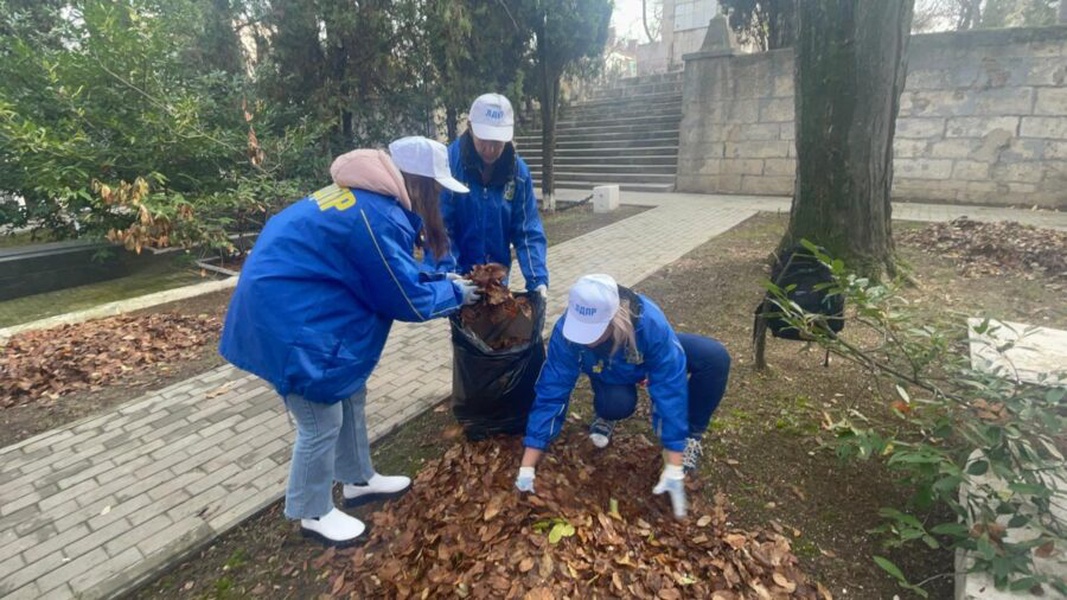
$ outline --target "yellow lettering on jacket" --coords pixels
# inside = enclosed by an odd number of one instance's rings
[[[356,204],[356,198],[350,189],[333,184],[312,193],[311,196],[317,203],[321,211],[325,211],[329,209],[335,209],[342,212]]]

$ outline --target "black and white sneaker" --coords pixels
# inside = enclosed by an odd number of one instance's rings
[[[697,470],[699,464],[699,460],[703,453],[702,443],[700,438],[690,437],[686,441],[686,445],[683,451],[683,456],[682,461],[684,470],[687,474]]]
[[[590,426],[590,432],[589,436],[592,443],[598,448],[604,448],[608,446],[615,428],[617,421],[608,420],[596,417]]]

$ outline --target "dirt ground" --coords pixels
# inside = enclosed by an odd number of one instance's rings
[[[879,410],[863,375],[853,366],[836,360],[824,369],[822,352],[805,350],[803,344],[771,339],[766,352],[771,369],[760,374],[752,369],[751,346],[752,311],[761,295],[760,280],[766,276],[766,259],[785,226],[786,216],[761,215],[708,243],[648,278],[635,288],[659,302],[677,330],[710,335],[724,342],[734,359],[729,388],[705,444],[705,459],[694,487],[706,496],[724,493],[730,522],[739,528],[778,528],[787,533],[802,570],[839,598],[910,598],[869,557],[882,554],[901,566],[912,582],[922,582],[932,598],[951,598],[952,556],[946,552],[915,548],[904,551],[883,548],[871,530],[880,524],[878,508],[905,505],[906,494],[879,463],[843,463],[823,446],[822,413],[848,403]],[[135,598],[308,598],[328,594],[336,576],[335,556],[303,541],[277,503],[130,595]],[[913,301],[937,310],[951,310],[1067,328],[1067,310],[1059,290],[1039,278],[1007,271],[964,277],[950,259],[921,245],[901,245],[899,250],[920,285],[909,293]],[[375,446],[375,463],[381,472],[414,474],[457,443],[457,431],[446,405],[419,417]],[[590,392],[583,382],[575,393],[568,428],[580,430],[591,415]],[[634,418],[622,424],[616,436],[648,435],[647,422]],[[374,510],[390,510],[387,506],[369,506],[354,514],[372,520]],[[923,224],[895,224],[897,231],[921,229]],[[214,300],[222,308],[224,296]]]

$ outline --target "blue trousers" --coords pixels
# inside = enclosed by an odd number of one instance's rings
[[[333,404],[316,403],[294,394],[286,395],[285,402],[296,423],[296,439],[293,451],[285,500],[285,515],[290,519],[313,518],[321,517],[334,508],[332,492],[334,480],[346,483],[366,483],[375,473],[371,458],[365,415],[366,387],[352,396]]]
[[[694,334],[678,333],[678,338],[685,354],[688,377],[688,409],[689,437],[700,438],[709,425],[712,415],[723,397],[727,384],[731,359],[725,347],[717,340]],[[636,409],[637,393],[636,385],[606,384],[590,378],[594,396],[594,409],[599,417],[609,420],[620,420],[630,417]]]

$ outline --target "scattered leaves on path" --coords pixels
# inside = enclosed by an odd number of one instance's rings
[[[368,598],[566,598],[589,597],[763,599],[794,598],[826,599],[831,597],[824,587],[808,580],[798,567],[787,537],[773,531],[745,531],[730,527],[721,494],[710,505],[697,489],[690,489],[691,517],[680,521],[671,517],[668,499],[650,494],[661,467],[660,451],[642,436],[617,436],[609,451],[596,451],[580,433],[566,432],[539,467],[535,495],[520,495],[511,485],[522,449],[520,439],[461,442],[422,469],[408,495],[376,512],[366,546],[337,552],[330,565],[331,591],[338,596]],[[619,512],[610,512],[615,499]]]
[[[0,408],[7,408],[45,399],[52,400],[77,390],[95,389],[119,379],[128,372],[175,361],[193,359],[204,345],[216,339],[221,326],[216,316],[160,313],[134,316],[124,315],[15,334],[0,350]]]
[[[1062,281],[1067,280],[1067,232],[1024,225],[1014,222],[980,222],[963,217],[950,222],[931,224],[921,229],[898,232],[895,237],[897,242],[917,247],[946,257],[954,261],[962,274],[969,277],[989,275],[994,276],[1020,273],[1032,278],[1041,276]]]

